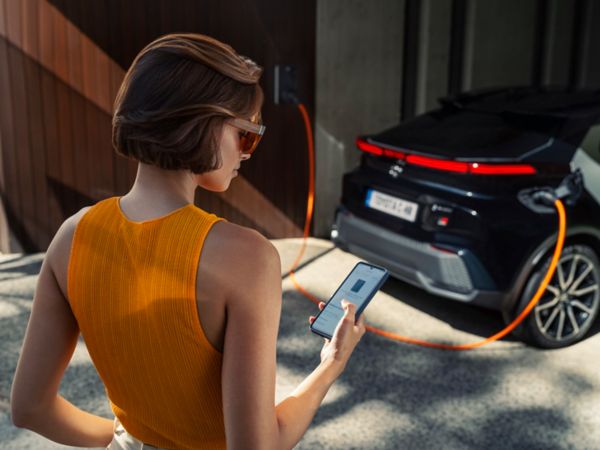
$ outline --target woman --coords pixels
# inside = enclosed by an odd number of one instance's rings
[[[257,231],[230,223],[193,205],[197,186],[212,191],[225,191],[242,163],[249,158],[264,131],[259,115],[264,97],[258,83],[262,68],[217,40],[199,34],[172,34],[157,39],[140,52],[127,72],[116,99],[113,121],[113,144],[117,152],[139,162],[135,184],[125,196],[105,199],[65,220],[48,249],[39,276],[32,311],[13,384],[11,398],[12,418],[16,426],[28,428],[54,441],[74,446],[119,448],[220,449],[282,449],[294,447],[305,432],[329,388],[342,371],[365,330],[363,318],[355,323],[354,306],[345,301],[345,315],[331,341],[324,342],[319,366],[285,399],[275,406],[276,344],[281,308],[281,268],[279,256],[273,245]],[[60,382],[81,332],[93,362],[103,382],[115,417],[114,421],[86,413],[57,394]]]

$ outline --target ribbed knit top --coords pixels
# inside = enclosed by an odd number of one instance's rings
[[[204,241],[212,225],[222,218],[189,204],[157,219],[134,223],[124,215],[119,204],[119,196],[97,202],[80,218],[73,237],[68,270],[68,299],[93,362],[104,384],[113,411],[128,432],[140,440],[153,446],[171,449],[226,449],[222,406],[221,383],[222,354],[207,340],[198,317],[196,301],[196,280],[198,264]]]

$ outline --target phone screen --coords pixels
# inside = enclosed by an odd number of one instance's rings
[[[345,313],[340,302],[345,299],[356,305],[357,319],[369,302],[388,276],[388,271],[384,268],[363,262],[359,262],[353,269],[333,295],[311,326],[311,330],[316,333],[326,337],[331,338],[337,325]]]

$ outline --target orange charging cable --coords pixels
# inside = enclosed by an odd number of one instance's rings
[[[367,325],[366,327],[369,332],[397,341],[415,345],[446,350],[468,350],[478,348],[502,338],[515,329],[526,317],[536,305],[546,289],[554,274],[564,243],[566,227],[566,219],[564,207],[560,200],[556,198],[554,205],[557,211],[559,220],[559,228],[557,240],[551,262],[547,272],[538,289],[523,311],[509,324],[499,332],[485,339],[467,344],[453,345],[430,342],[404,336],[375,327]],[[321,301],[301,286],[295,276],[295,270],[303,256],[310,228],[314,205],[314,177],[315,173],[314,152],[312,129],[307,111],[304,105],[300,103],[298,107],[304,120],[308,144],[309,156],[309,187],[306,216],[301,249],[289,272],[290,277],[296,289],[317,305]]]

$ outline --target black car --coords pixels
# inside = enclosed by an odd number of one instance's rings
[[[523,309],[537,289],[548,268],[556,240],[558,225],[556,209],[532,201],[533,191],[548,190],[563,192],[567,217],[566,239],[556,272],[540,301],[517,331],[521,338],[536,346],[554,348],[570,345],[584,337],[598,314],[600,303],[600,90],[576,90],[554,87],[512,87],[483,90],[440,99],[440,107],[379,133],[359,136],[356,146],[363,151],[359,167],[344,175],[341,203],[336,210],[331,237],[337,246],[387,268],[392,275],[440,296],[501,311],[505,320],[510,321]]]

